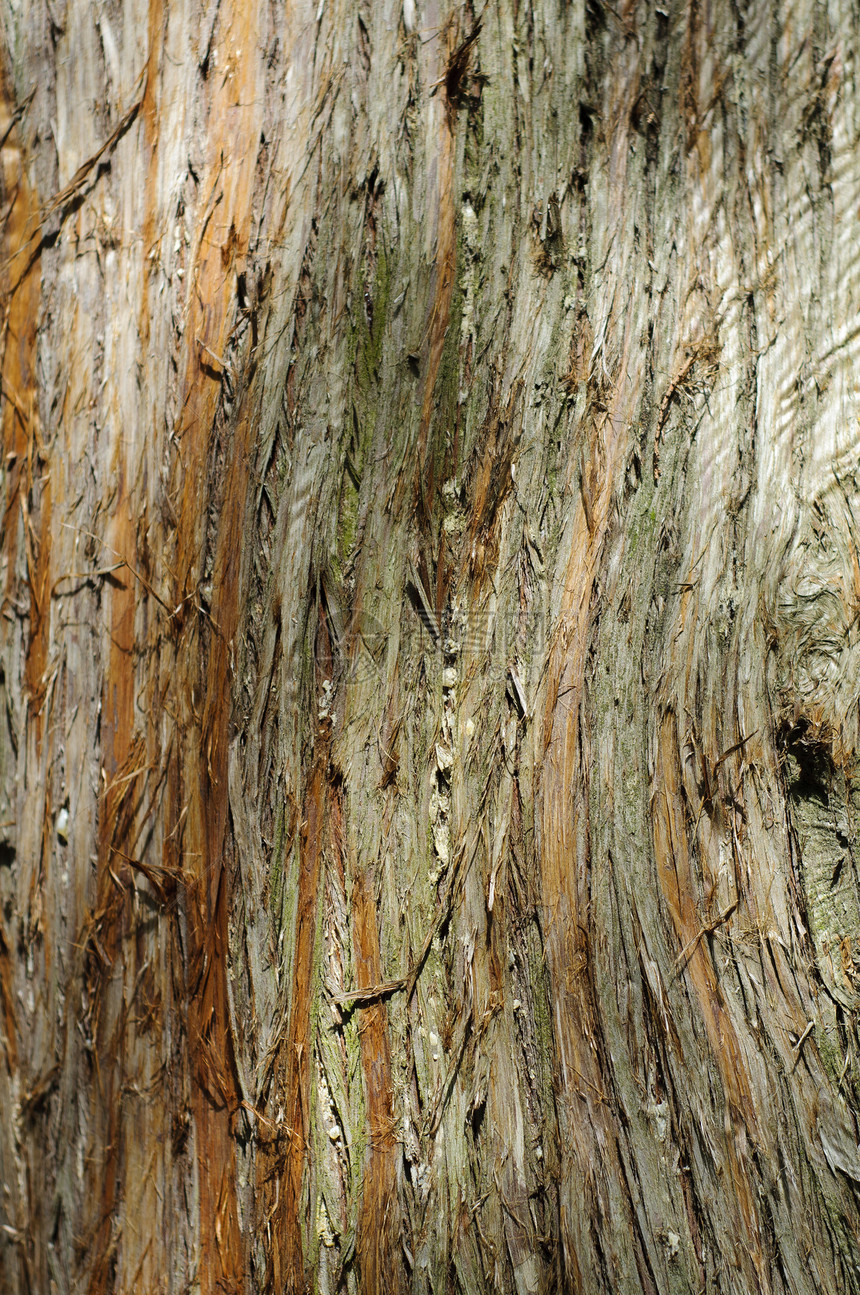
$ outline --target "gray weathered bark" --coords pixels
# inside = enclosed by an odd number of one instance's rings
[[[858,744],[860,417],[860,24],[851,0],[666,0],[665,5],[366,3],[3,2],[2,78],[3,600],[0,622],[0,1286],[4,1291],[769,1292],[860,1292]]]

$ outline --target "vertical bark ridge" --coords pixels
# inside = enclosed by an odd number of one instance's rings
[[[12,72],[5,57],[0,64],[0,130],[3,140],[0,192],[3,226],[0,248],[0,280],[3,297],[0,378],[2,385],[2,439],[4,460],[3,549],[5,566],[2,607],[7,622],[20,622],[13,637],[23,703],[29,716],[26,755],[33,769],[46,767],[49,743],[45,741],[46,695],[45,661],[49,630],[51,557],[50,461],[41,434],[36,374],[37,322],[41,296],[39,252],[33,241],[39,232],[39,198],[29,170],[26,145]],[[44,823],[51,813],[51,798],[46,787],[37,802],[36,819],[20,835],[14,832],[15,795],[8,785],[4,798],[3,850],[7,865],[23,847],[17,890],[30,939],[38,939],[43,929]],[[18,1044],[26,1038],[26,1026],[13,995],[16,942],[3,931],[0,954],[3,1004],[4,1073],[2,1099],[10,1112],[49,1077],[50,1063],[42,1070]],[[30,1210],[44,1227],[43,1203],[37,1183],[19,1179],[19,1190],[0,1207],[11,1240],[0,1257],[0,1275],[5,1284],[42,1283],[47,1279],[45,1256],[31,1238],[26,1220]],[[0,1160],[7,1176],[15,1162],[15,1134],[5,1127],[0,1144]],[[7,780],[15,762],[4,751],[4,773]],[[12,666],[4,663],[4,679]]]
[[[295,926],[296,936],[289,1024],[285,1039],[284,1076],[284,1106],[288,1143],[283,1169],[283,1178],[275,1216],[276,1228],[281,1233],[272,1248],[272,1277],[274,1289],[303,1289],[305,1285],[306,1258],[304,1236],[303,1182],[311,1141],[309,1104],[311,1099],[311,992],[313,988],[319,882],[322,862],[322,836],[326,826],[327,787],[323,746],[305,798],[300,851],[299,880]]]
[[[399,1253],[399,1211],[396,1193],[395,1162],[397,1153],[396,1126],[392,1105],[392,1081],[387,1029],[387,1012],[384,1004],[376,1004],[365,1013],[361,1026],[361,1051],[366,1093],[369,1154],[363,1177],[363,1194],[357,1249],[363,1284],[367,1290],[402,1290],[402,1266]],[[356,988],[381,984],[383,978],[375,902],[370,887],[373,879],[359,873],[353,885],[353,923],[355,932]]]

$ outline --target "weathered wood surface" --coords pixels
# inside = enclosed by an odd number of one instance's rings
[[[1,130],[3,484],[0,787],[0,1289],[19,1292],[188,1291],[839,1292],[860,1290],[858,735],[860,252],[860,16],[849,0],[461,6],[330,1],[276,5],[3,0]]]

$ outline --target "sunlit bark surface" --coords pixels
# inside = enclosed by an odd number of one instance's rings
[[[452,1292],[793,1295],[860,1291],[860,876],[860,559],[860,15],[851,0],[665,0],[662,4],[346,2],[2,0],[0,343],[3,514],[0,648],[0,1290],[24,1292]]]

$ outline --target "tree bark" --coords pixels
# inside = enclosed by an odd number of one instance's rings
[[[860,842],[860,560],[860,234],[860,13],[849,0],[486,3],[128,3],[4,0],[0,95],[3,481],[0,786],[0,1289],[23,1292],[423,1292],[804,1293],[860,1291]]]

